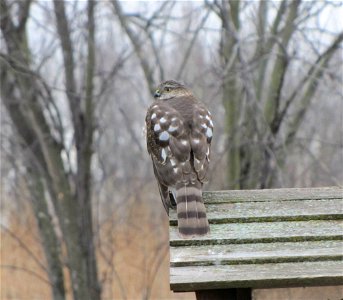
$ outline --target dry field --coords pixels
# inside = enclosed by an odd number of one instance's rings
[[[194,294],[174,294],[169,289],[168,253],[167,228],[167,223],[161,220],[162,214],[155,215],[148,212],[141,201],[131,206],[133,209],[129,213],[127,222],[116,222],[115,216],[103,224],[97,241],[100,279],[103,287],[103,299],[195,299]],[[11,232],[1,231],[1,300],[20,299],[38,299],[51,299],[49,284],[47,276],[44,270],[45,262],[34,218],[27,208],[25,218],[21,212],[21,217],[11,216],[8,226]],[[71,300],[70,289],[67,285],[69,296]]]
[[[97,241],[99,265],[99,274],[103,288],[103,299],[195,299],[194,293],[175,294],[169,291],[168,259],[167,223],[161,214],[148,212],[142,202],[136,201],[136,205],[131,205],[133,208],[127,218],[127,222],[115,222],[116,218],[111,218],[101,226],[99,237]],[[15,236],[5,231],[1,231],[1,300],[7,300],[14,299],[19,300],[50,299],[50,289],[44,269],[45,263],[35,222],[28,210],[23,218],[23,212],[20,218],[12,216],[11,221],[8,225],[10,230]],[[343,298],[341,287],[321,288],[258,290],[254,291],[254,299],[273,300],[277,299],[296,300],[308,299],[321,300],[338,300]],[[67,285],[68,298],[71,299],[69,287]]]

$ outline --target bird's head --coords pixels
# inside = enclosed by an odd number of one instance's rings
[[[190,90],[187,87],[180,83],[173,80],[170,80],[163,82],[159,85],[154,94],[154,98],[157,100],[167,100],[175,97],[186,96],[191,94]]]

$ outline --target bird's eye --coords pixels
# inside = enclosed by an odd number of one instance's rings
[[[167,88],[166,86],[165,91],[169,92],[171,90],[168,86]]]

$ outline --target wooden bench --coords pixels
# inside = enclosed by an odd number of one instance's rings
[[[186,240],[179,237],[177,233],[176,211],[170,211],[170,287],[175,292],[186,292],[195,291],[198,299],[251,299],[252,288],[275,288],[338,285],[343,285],[343,188],[307,188],[299,189],[249,190],[233,191],[205,192],[204,199],[210,224],[211,235],[199,238]]]

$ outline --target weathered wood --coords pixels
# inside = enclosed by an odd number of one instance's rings
[[[192,267],[183,267],[171,268],[170,279],[170,283],[172,291],[191,291],[205,289],[247,288],[271,288],[309,286],[338,285],[343,284],[343,261],[321,261],[317,262],[286,263],[264,264],[221,265]]]
[[[226,202],[246,202],[244,201],[253,202],[275,201],[294,200],[304,200],[327,199],[341,199],[343,196],[343,191],[341,188],[333,187],[326,188],[298,188],[276,189],[254,190],[240,190],[222,191],[204,192],[203,196],[205,203],[210,203],[210,204]]]
[[[233,244],[225,245],[209,245],[194,247],[195,246],[183,247],[171,247],[170,252],[170,263],[171,267],[189,266],[239,264],[244,264],[290,262],[321,261],[328,260],[339,260],[343,259],[343,241],[314,241],[316,242],[274,243]]]
[[[211,223],[245,222],[286,221],[299,220],[342,219],[343,217],[343,206],[342,199],[330,199],[326,200],[302,200],[274,201],[262,204],[259,202],[243,202],[212,204],[207,204],[207,216]],[[175,211],[170,211],[170,224],[175,225],[177,224]]]
[[[343,284],[343,189],[333,188],[313,188],[309,189],[292,189],[207,192],[204,196],[210,224],[210,235],[183,240],[178,234],[176,216],[174,212],[170,213],[170,283],[172,291],[196,291],[197,299],[213,299],[214,295],[220,299],[229,299],[227,295],[236,295],[240,289],[279,287],[333,285]],[[214,288],[216,293],[211,295]]]
[[[193,238],[194,239],[184,239],[178,235],[177,226],[170,226],[170,246],[176,246],[203,245],[212,244],[210,245],[221,244],[253,243],[266,242],[286,242],[305,241],[328,240],[343,240],[343,232],[342,221],[332,220],[327,221],[321,220],[316,220],[314,221],[299,221],[248,223],[236,223],[214,224],[210,226],[210,234],[206,236]]]

